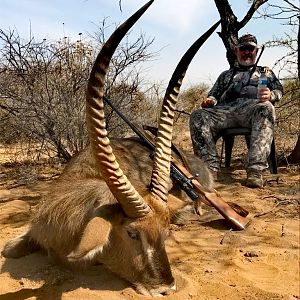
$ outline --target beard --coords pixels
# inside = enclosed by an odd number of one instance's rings
[[[251,66],[255,64],[255,58],[253,57],[247,57],[245,58],[240,58],[238,62],[240,64],[238,65],[249,67],[247,66]]]

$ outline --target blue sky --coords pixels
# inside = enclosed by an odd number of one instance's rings
[[[96,28],[94,24],[98,24],[106,17],[108,24],[118,24],[123,21],[147,1],[139,0],[122,0],[122,12],[119,8],[119,0],[1,0],[0,29],[17,29],[21,37],[29,38],[30,29],[35,38],[40,39],[46,38],[55,40],[67,36],[77,41],[79,32],[83,33],[83,38],[87,38],[89,33],[93,33]],[[191,44],[214,23],[220,18],[213,0],[156,0],[135,26],[132,32],[133,36],[142,32],[149,38],[155,37],[151,50],[155,51],[162,49],[158,57],[147,66],[147,76],[155,82],[167,83],[178,61]],[[184,83],[187,86],[200,82],[212,84],[220,72],[228,68],[224,47],[220,38],[215,32],[208,42],[203,46],[195,57],[188,70]],[[282,36],[286,29],[277,21],[252,19],[239,34],[250,32],[256,35],[260,43],[270,40],[275,36]],[[286,49],[266,49],[259,63],[272,67],[275,61],[284,54]],[[249,7],[248,0],[235,0],[230,2],[234,12],[239,19],[243,18]],[[280,0],[272,1],[278,3]]]

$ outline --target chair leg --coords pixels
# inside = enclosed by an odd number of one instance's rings
[[[230,167],[231,161],[232,151],[234,143],[234,135],[229,135],[229,134],[225,136],[222,136],[223,140],[222,147],[222,152],[221,154],[220,165],[222,161],[223,149],[223,145],[225,148],[225,166],[226,168]],[[275,139],[273,138],[270,151],[270,154],[268,158],[268,162],[270,171],[273,175],[278,173],[277,166],[277,159],[276,154]],[[246,136],[245,137],[248,149],[250,148],[250,134],[242,134]]]
[[[231,162],[232,150],[234,142],[234,136],[225,136],[227,137],[223,137],[225,144],[225,167],[228,168],[230,167]]]
[[[245,139],[248,150],[250,147],[250,142],[251,136],[249,135],[245,135]]]
[[[268,162],[270,171],[272,174],[276,174],[278,173],[277,166],[276,148],[275,145],[275,139],[273,138],[270,151],[270,154],[268,158]]]
[[[224,139],[222,139],[221,151],[219,163],[220,169],[222,166],[223,155],[224,149]]]

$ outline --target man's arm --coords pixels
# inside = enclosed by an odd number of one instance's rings
[[[277,102],[282,98],[283,92],[283,87],[282,85],[272,70],[268,68],[266,68],[266,74],[269,80],[268,85],[270,92],[269,98],[268,100],[273,103]]]
[[[208,95],[207,99],[205,100],[201,103],[201,107],[205,108],[208,107],[212,107],[216,105],[226,89],[230,83],[231,74],[232,70],[229,70],[222,72],[217,79],[215,83],[209,92]]]

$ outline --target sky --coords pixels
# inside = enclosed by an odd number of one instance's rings
[[[93,33],[97,26],[105,17],[108,24],[117,25],[125,20],[146,2],[141,0],[122,0],[122,12],[119,7],[119,0],[0,0],[1,5],[0,16],[0,26],[1,30],[16,29],[21,37],[25,39],[32,35],[37,39],[58,40],[65,36],[78,41],[78,34],[82,33],[81,38],[88,39],[89,33]],[[133,36],[143,33],[149,38],[155,38],[150,50],[155,52],[159,50],[159,55],[152,61],[146,65],[147,75],[152,82],[167,83],[181,57],[194,41],[219,19],[219,15],[213,0],[156,0],[136,24],[133,28],[131,35]],[[200,83],[212,85],[222,71],[228,68],[224,46],[216,31],[201,48],[190,65],[184,80],[185,87]],[[250,32],[256,35],[260,44],[284,35],[285,28],[277,21],[258,19],[253,19],[239,32],[242,34]],[[286,53],[286,49],[278,48],[267,48],[261,58],[260,64],[272,68],[276,60]],[[239,21],[243,18],[250,6],[247,0],[231,0],[233,10]],[[279,71],[274,67],[275,74]]]

